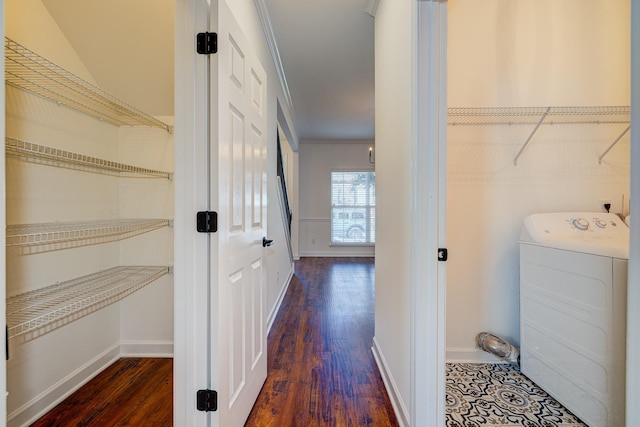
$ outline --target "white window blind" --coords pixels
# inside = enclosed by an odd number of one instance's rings
[[[344,172],[332,171],[331,176],[331,244],[371,244],[375,242],[375,172]]]

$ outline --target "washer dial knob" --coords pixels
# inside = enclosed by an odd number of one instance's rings
[[[607,222],[605,220],[601,219],[597,219],[595,222],[596,226],[600,228],[605,228],[607,226]]]
[[[589,222],[587,219],[583,218],[578,218],[573,220],[573,224],[577,229],[582,230],[587,230],[589,227]]]

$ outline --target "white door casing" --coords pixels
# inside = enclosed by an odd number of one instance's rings
[[[219,0],[217,6],[212,2],[210,20],[214,31],[218,34],[218,53],[211,58],[210,79],[211,120],[210,135],[211,190],[210,195],[213,207],[218,213],[218,228],[217,239],[211,239],[212,254],[217,253],[218,259],[211,262],[219,268],[211,270],[211,384],[218,393],[218,421],[220,426],[243,426],[266,378],[267,370],[266,347],[266,269],[264,263],[263,239],[266,235],[266,85],[266,73],[224,0]]]
[[[225,2],[221,0],[176,0],[176,64],[175,235],[174,273],[175,289],[174,425],[194,427],[242,426],[266,377],[266,271],[264,267],[262,241],[266,225],[266,73],[257,61]],[[218,53],[210,55],[196,54],[196,33],[205,31],[218,33]],[[196,211],[218,211],[218,233],[196,233]],[[196,391],[209,388],[218,392],[218,411],[202,412],[196,410]]]
[[[6,222],[5,211],[6,201],[4,197],[0,204],[0,277],[6,278],[5,236]],[[0,403],[0,420],[6,420],[6,361],[3,357],[0,363],[0,396],[2,396]],[[0,100],[2,104],[0,107],[0,133],[5,136],[5,90],[4,86],[0,88]],[[0,155],[0,190],[5,195],[5,154],[3,151]],[[6,286],[0,286],[0,318],[5,318],[6,306]],[[4,56],[0,61],[0,71],[4,76]],[[0,24],[0,36],[4,36],[4,19]],[[4,10],[4,1],[0,0],[0,10]]]
[[[175,192],[174,217],[174,425],[178,427],[186,426],[201,427],[210,425],[210,414],[196,410],[196,391],[211,388],[210,380],[209,333],[209,265],[215,254],[209,254],[210,246],[209,240],[218,238],[215,234],[196,233],[196,212],[210,210],[209,195],[209,152],[208,93],[209,57],[197,54],[195,48],[195,37],[198,32],[208,31],[208,21],[209,5],[207,0],[176,0],[175,83],[175,162],[174,185]]]
[[[415,75],[414,80],[416,99],[414,105],[414,119],[417,137],[413,144],[412,163],[412,227],[415,231],[412,241],[411,316],[411,426],[440,427],[445,426],[445,355],[446,263],[436,259],[440,248],[446,248],[446,207],[447,123],[446,70],[447,0],[415,0],[414,5]]]

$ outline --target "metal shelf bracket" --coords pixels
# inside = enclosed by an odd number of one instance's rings
[[[521,155],[529,143],[540,126],[544,121],[548,114],[551,109],[551,107],[547,107],[547,108],[543,114],[525,142],[515,157],[513,161],[513,165],[517,167],[517,163],[518,159]]]
[[[630,125],[626,127],[626,128],[612,143],[603,153],[598,159],[598,164],[602,164],[602,160],[609,152],[624,136],[630,129]]]

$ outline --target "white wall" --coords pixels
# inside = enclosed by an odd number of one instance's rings
[[[274,244],[266,249],[267,258],[270,266],[271,278],[267,291],[267,306],[269,310],[267,321],[268,329],[272,326],[285,293],[289,282],[294,273],[294,269],[286,242],[287,235],[285,223],[286,219],[281,214],[277,185],[273,185],[274,194],[268,194],[272,203],[268,203],[271,208],[268,212],[268,224],[269,236],[282,236],[278,239],[274,240]],[[291,224],[290,241],[293,259],[297,259],[296,255],[298,250],[297,241],[297,223],[295,219],[298,215],[298,153],[293,151],[284,133],[279,127],[282,158],[290,210],[294,219]],[[278,182],[275,175],[269,179]]]
[[[171,357],[173,353],[173,332],[174,328],[173,305],[173,275],[169,274],[164,276],[134,293],[120,302],[120,334],[122,356],[148,356]],[[174,198],[174,181],[163,178],[156,179],[122,178],[118,181],[119,207],[119,217],[124,218],[173,218]],[[152,129],[141,127],[124,127],[119,129],[118,157],[120,162],[163,171],[174,171],[174,136],[160,129]],[[173,265],[173,228],[168,227],[118,242],[120,265]],[[164,122],[173,126],[173,117],[157,117]]]
[[[374,170],[374,165],[370,164],[368,159],[369,147],[374,147],[374,140],[351,140],[321,141],[305,140],[300,143],[299,154],[300,181],[299,194],[299,206],[300,214],[298,219],[299,233],[299,256],[374,256],[374,246],[351,246],[331,245],[331,170],[347,170]]]
[[[291,240],[292,252],[294,259],[299,259],[299,241],[298,237],[299,233],[299,224],[297,220],[299,213],[299,155],[297,145],[295,151],[287,138],[284,131],[280,130],[280,140],[281,144],[286,184],[290,208],[293,215],[293,219],[291,225]]]
[[[265,249],[268,264],[269,280],[267,288],[267,307],[269,311],[267,320],[268,330],[272,325],[289,282],[293,274],[293,266],[286,240],[287,236],[286,226],[281,211],[278,189],[277,168],[277,158],[274,154],[273,159],[276,164],[274,175],[268,175],[268,187],[274,191],[268,193],[269,201],[269,206],[267,222],[268,238],[274,240],[273,245]],[[287,176],[289,157],[293,163],[293,153],[287,141],[283,140],[281,135],[281,145],[285,172]],[[295,180],[291,180],[285,177],[289,199],[291,209],[294,209],[291,184],[295,184]],[[268,147],[277,152],[276,143]],[[297,210],[293,210],[293,217],[297,216]]]
[[[131,352],[171,355],[173,338],[172,305],[172,276],[166,276],[133,296],[137,302],[124,300],[56,328],[49,328],[13,338],[10,343],[11,357],[7,363],[8,401],[8,426],[24,425],[37,417],[120,356],[122,338],[138,344]],[[108,219],[125,216],[171,218],[173,201],[173,185],[169,180],[127,179],[24,162],[11,158],[6,163],[7,195],[7,224]],[[6,136],[110,160],[169,171],[173,170],[173,136],[163,131],[135,128],[126,131],[12,87],[6,87]],[[120,265],[172,265],[172,229],[163,229],[131,240],[32,254],[11,247],[7,252],[7,295],[13,295]],[[37,52],[82,78],[93,80],[40,0],[9,0],[5,5],[7,36]],[[159,196],[153,203],[148,198]]]
[[[412,143],[415,137],[412,120],[413,110],[413,39],[414,5],[409,1],[381,1],[376,12],[375,25],[375,83],[376,184],[376,291],[374,348],[379,357],[379,365],[384,376],[388,378],[387,384],[401,425],[409,425],[411,382],[410,301],[411,193],[411,182],[410,171]]]
[[[484,360],[487,355],[474,349],[474,336],[481,331],[490,331],[519,345],[519,299],[518,240],[523,218],[530,213],[556,211],[601,211],[601,199],[612,201],[612,212],[627,212],[629,196],[629,137],[628,133],[599,165],[597,159],[627,125],[542,125],[514,167],[513,160],[532,128],[509,126],[448,126],[447,244],[450,251],[447,273],[447,348],[450,359]],[[629,105],[629,2],[625,0],[584,2],[577,0],[559,2],[530,0],[523,1],[493,0],[480,3],[469,0],[452,0],[449,4],[448,65],[448,98],[450,107],[570,106]]]

